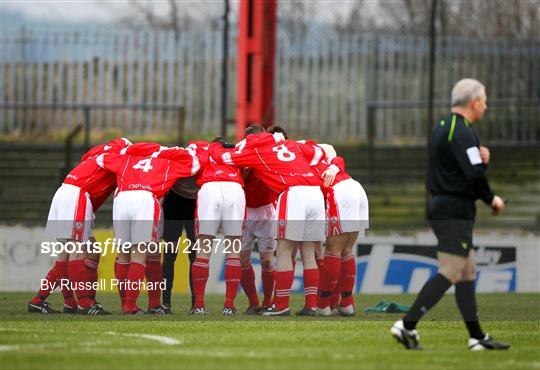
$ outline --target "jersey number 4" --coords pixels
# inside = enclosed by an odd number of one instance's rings
[[[133,169],[139,169],[146,173],[153,169],[152,165],[151,164],[151,158],[147,158],[147,159],[140,160],[138,163],[133,166]]]

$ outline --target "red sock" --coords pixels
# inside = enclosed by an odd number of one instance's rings
[[[55,263],[56,274],[58,281],[63,280],[69,280],[68,273],[68,261],[63,261]],[[77,307],[77,302],[74,297],[74,293],[73,290],[67,287],[63,287],[61,290],[65,305],[72,307]]]
[[[319,285],[319,297],[318,308],[324,308],[330,306],[331,297],[340,277],[340,272],[341,256],[329,253],[325,253],[324,265],[322,266],[322,270]]]
[[[151,256],[147,257],[146,261],[146,265],[145,274],[147,282],[152,282],[156,286],[162,281],[161,257],[159,256]],[[154,289],[148,289],[148,306],[152,307],[161,306],[161,290],[157,287]]]
[[[205,306],[204,299],[206,284],[208,279],[209,271],[209,260],[201,258],[196,258],[192,265],[192,279],[194,291],[195,299],[195,308],[201,308]]]
[[[320,295],[321,289],[321,282],[323,279],[323,271],[324,261],[324,257],[322,258],[316,259],[317,269],[318,267],[319,273],[319,282],[317,295],[318,299],[317,297],[318,300]]]
[[[304,269],[303,273],[304,281],[305,308],[315,308],[317,304],[317,296],[319,280],[319,271],[316,267],[311,269]]]
[[[257,293],[257,289],[255,283],[255,274],[251,263],[247,266],[242,267],[241,276],[241,284],[243,289],[245,293],[248,298],[250,307],[255,306],[259,306],[259,301]]]
[[[77,296],[78,304],[81,308],[86,308],[90,307],[93,303],[90,295],[91,291],[88,289],[86,289],[86,284],[88,280],[88,277],[84,260],[73,260],[68,262],[68,275],[70,282],[76,284],[76,288],[75,291]]]
[[[263,301],[262,306],[267,307],[271,306],[272,302],[272,295],[274,290],[275,280],[275,265],[270,266],[262,269],[261,275],[264,298]]]
[[[341,289],[339,281],[338,282],[335,288],[332,292],[330,302],[330,306],[332,309],[336,307],[340,304],[341,296]]]
[[[317,296],[318,295],[319,297],[320,293],[320,286],[322,279],[322,275],[324,263],[324,257],[322,258],[316,259],[317,269],[318,267],[319,273],[319,283]]]
[[[116,259],[114,267],[115,277],[119,283],[119,294],[121,301],[121,305],[123,309],[125,302],[126,295],[125,284],[130,264],[127,262],[121,262]]]
[[[238,290],[238,286],[240,282],[242,271],[240,263],[240,259],[237,257],[230,257],[226,259],[225,268],[225,272],[226,292],[224,306],[230,308],[234,308],[234,301],[236,297]]]
[[[91,282],[92,284],[97,283],[98,279],[98,266],[99,262],[85,258],[84,262],[85,262],[86,269],[87,275],[87,281]],[[93,303],[95,303],[96,291],[93,287],[90,290],[90,296],[93,301]]]
[[[54,289],[52,284],[58,284],[58,279],[57,274],[58,268],[58,264],[67,263],[62,261],[56,261],[54,265],[48,272],[44,279],[42,279],[46,281],[46,289],[40,289],[35,297],[31,301],[32,304],[41,304],[51,294]],[[44,284],[40,284],[40,286],[44,286]]]
[[[129,311],[135,310],[137,306],[136,304],[140,291],[139,284],[144,281],[145,273],[145,264],[137,262],[131,262],[129,265],[129,269],[127,275],[128,289],[126,289],[125,298],[124,310]]]
[[[353,254],[341,258],[341,264],[340,283],[341,291],[341,301],[340,305],[344,307],[351,305],[354,305],[354,301],[353,290],[355,282],[356,276],[356,262]]]
[[[292,284],[294,279],[294,269],[289,271],[276,271],[275,275],[276,279],[275,286],[275,295],[274,302],[278,311],[289,308],[289,302],[291,291]]]

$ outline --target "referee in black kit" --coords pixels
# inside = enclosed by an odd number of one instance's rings
[[[474,351],[483,350],[509,349],[509,344],[496,342],[487,334],[482,331],[478,321],[475,291],[476,265],[472,234],[476,212],[475,200],[480,199],[492,208],[494,215],[504,210],[505,204],[502,198],[493,194],[486,177],[486,171],[489,160],[489,150],[481,145],[472,124],[483,118],[487,105],[485,88],[479,81],[472,79],[461,79],[454,87],[451,94],[452,106],[451,115],[438,123],[433,128],[429,150],[429,161],[427,179],[427,188],[430,194],[428,205],[428,218],[438,241],[437,254],[439,265],[438,273],[423,286],[409,312],[392,326],[391,334],[408,349],[420,349],[416,325],[425,313],[436,305],[450,287],[455,284],[455,299],[469,333],[469,349]]]
[[[196,176],[186,178],[179,179],[167,194],[163,200],[164,226],[163,239],[167,242],[173,242],[175,247],[174,250],[166,250],[164,254],[162,267],[163,277],[166,283],[165,288],[162,293],[163,304],[166,308],[167,313],[171,313],[171,295],[174,279],[174,265],[178,253],[182,253],[186,246],[184,243],[177,244],[182,231],[185,230],[186,236],[190,243],[189,254],[189,260],[190,264],[189,273],[189,281],[191,296],[191,307],[194,303],[194,298],[191,274],[191,265],[195,259],[197,252],[191,249],[195,242],[194,218],[196,206],[196,197],[199,189],[196,184]]]

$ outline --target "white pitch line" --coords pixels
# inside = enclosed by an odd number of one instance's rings
[[[106,334],[116,336],[120,335],[121,336],[133,337],[146,339],[156,341],[162,344],[167,345],[178,345],[182,344],[182,341],[177,339],[165,336],[147,334],[127,333],[123,333],[111,331],[103,333]],[[1,327],[0,331],[30,332],[32,332],[36,330],[27,329],[11,328]],[[52,333],[55,331],[49,330],[46,332]],[[103,334],[98,332],[97,332],[93,334]],[[39,331],[44,332],[44,329]],[[0,351],[7,349],[0,349]]]
[[[65,348],[69,347],[69,343],[59,342],[61,343],[38,344],[24,344],[4,345],[0,345],[0,352],[13,351],[21,351],[42,350],[52,348]]]
[[[24,332],[36,332],[36,330],[34,329],[17,328],[9,327],[0,327],[0,331],[5,331]],[[53,333],[53,330],[40,329],[39,332],[42,333],[42,332]]]
[[[15,351],[20,349],[20,346],[18,345],[0,345],[0,352],[11,351]]]
[[[117,335],[132,337],[136,337],[146,339],[153,340],[165,345],[178,345],[182,343],[181,341],[171,337],[156,335],[146,334],[126,333],[122,333],[110,331],[109,332],[105,332],[105,334],[112,335],[116,336]]]
[[[259,359],[264,358],[271,359],[276,357],[273,354],[261,355],[252,351],[245,353],[237,352],[233,351],[229,352],[223,351],[214,351],[208,352],[208,351],[188,349],[165,347],[161,347],[156,349],[145,349],[145,350],[130,348],[86,348],[76,352],[78,353],[82,352],[91,353],[110,353],[126,355],[152,356],[161,355],[170,355],[191,357],[208,358],[255,358]]]

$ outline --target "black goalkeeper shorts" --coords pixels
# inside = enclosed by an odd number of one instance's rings
[[[171,190],[166,195],[163,202],[164,224],[164,228],[163,239],[168,242],[172,242],[176,243],[185,228],[187,237],[193,244],[195,240],[194,220],[196,205],[196,200],[182,197]]]

